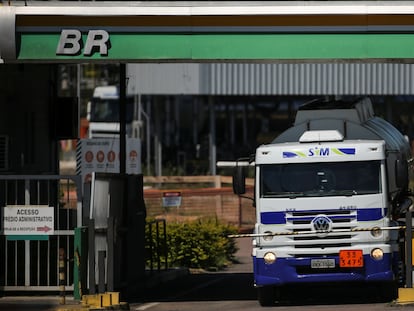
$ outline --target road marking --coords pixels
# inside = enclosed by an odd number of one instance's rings
[[[159,302],[155,302],[153,303],[149,303],[136,308],[133,310],[139,311],[143,311],[153,307],[159,304]]]
[[[200,290],[213,284],[221,281],[225,278],[223,277],[219,277],[221,278],[211,280],[207,282],[199,284],[199,285],[186,291],[182,292],[177,295],[169,298],[171,299],[178,299],[181,297],[187,296],[193,292]],[[144,311],[157,305],[161,303],[159,302],[152,302],[154,303],[150,303],[142,305],[133,309],[135,311]]]

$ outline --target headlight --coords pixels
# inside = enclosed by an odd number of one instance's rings
[[[273,264],[276,260],[277,257],[276,256],[273,252],[266,252],[264,256],[264,260],[266,264]]]
[[[263,233],[266,234],[270,234],[268,235],[264,235],[263,238],[265,241],[271,241],[273,238],[272,234],[271,236],[272,232],[271,231],[267,231]]]
[[[376,237],[380,237],[382,234],[382,230],[380,228],[376,227],[374,228],[370,231],[370,232],[372,236],[376,238]]]
[[[373,259],[378,261],[383,259],[383,253],[382,249],[378,248],[376,248],[371,251],[371,256]]]

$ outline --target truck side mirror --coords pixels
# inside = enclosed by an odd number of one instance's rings
[[[398,188],[406,188],[408,184],[408,165],[407,161],[399,159],[397,159],[395,163],[396,184]]]
[[[402,202],[398,204],[400,205],[397,206],[398,212],[397,216],[398,214],[401,217],[406,214],[409,210],[411,206],[413,203],[411,199],[407,198]]]
[[[235,166],[233,172],[233,192],[238,195],[241,195],[246,193],[245,179],[246,179],[246,167],[242,166]]]

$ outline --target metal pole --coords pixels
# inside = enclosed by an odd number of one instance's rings
[[[60,248],[59,251],[59,276],[60,296],[60,304],[65,304],[65,252],[63,248]]]
[[[149,225],[149,241],[150,247],[149,245],[150,259],[150,271],[152,274],[153,270],[153,252],[154,248],[153,235],[153,230],[152,232],[153,226],[153,222],[149,222],[148,227]]]
[[[147,171],[147,175],[150,175],[150,146],[151,148],[150,141],[150,118],[148,114],[142,109],[142,104],[140,99],[139,101],[139,106],[140,114],[139,112],[140,119],[140,123],[142,120],[142,116],[145,118],[146,130],[145,129],[146,135],[146,157]]]
[[[247,136],[248,130],[247,113],[247,103],[244,103],[243,106],[243,115],[242,119],[243,125],[243,143],[244,145],[248,145],[248,141]]]
[[[114,217],[108,217],[107,220],[107,225],[108,223],[107,232],[107,252],[106,256],[107,260],[106,259],[107,271],[107,291],[111,292],[114,291],[115,287],[115,274],[114,268],[115,262],[115,255],[114,251],[115,247],[115,221]]]
[[[30,251],[30,243],[29,239],[24,241],[25,249],[25,286],[30,286],[30,260],[31,256]],[[25,205],[30,205],[30,181],[27,179],[25,179]]]
[[[158,99],[155,103],[155,128],[154,143],[154,147],[155,169],[155,175],[158,176],[162,176],[162,159],[161,130],[161,114],[160,107]]]
[[[98,279],[99,277],[98,284],[98,293],[104,293],[105,291],[105,263],[106,251],[103,250],[99,250],[98,253]]]
[[[95,294],[96,292],[96,284],[95,263],[95,223],[94,219],[89,219],[88,226],[88,249],[89,271],[89,294]]]
[[[413,278],[412,274],[413,270],[412,263],[412,211],[409,209],[406,214],[406,230],[405,234],[406,256],[406,287],[408,288],[412,288],[413,286]]]
[[[157,247],[157,269],[158,273],[160,271],[161,263],[160,243],[160,234],[159,225],[159,221],[157,221],[156,224],[156,229],[157,243],[156,247]]]
[[[166,221],[165,220],[161,220],[163,224],[163,240],[164,250],[165,266],[165,270],[169,269],[168,268],[168,255],[167,240],[166,223]]]
[[[214,108],[213,97],[209,96],[209,104],[210,124],[210,135],[209,139],[210,151],[210,172],[212,176],[216,175],[216,139],[215,118],[215,112]]]
[[[126,64],[122,63],[120,65],[120,73],[119,77],[120,81],[120,113],[119,117],[120,121],[120,174],[126,174]]]
[[[78,121],[77,135],[80,136],[80,114],[81,93],[81,64],[78,64],[77,67],[77,100],[78,110],[77,123]]]
[[[239,195],[238,199],[239,197],[239,219],[238,223],[239,227],[240,228],[242,224],[242,199]]]

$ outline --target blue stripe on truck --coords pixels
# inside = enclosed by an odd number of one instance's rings
[[[366,209],[361,209],[357,210],[357,221],[372,221],[381,219],[383,217],[383,213],[381,208],[370,208]],[[262,212],[260,215],[262,224],[286,224],[286,215],[284,211],[282,212]],[[316,210],[314,211],[310,210],[305,212],[309,213],[314,213],[315,215],[319,214],[324,214],[324,212]],[[339,216],[332,215],[332,217],[328,215],[327,216],[333,219]],[[309,219],[315,218],[312,216],[305,217]],[[298,212],[303,212],[305,211],[295,211]],[[298,217],[294,219],[299,219]]]

